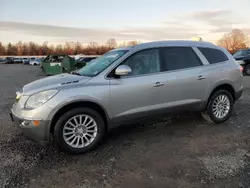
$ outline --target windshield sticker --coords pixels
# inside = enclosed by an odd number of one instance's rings
[[[120,54],[114,54],[106,56],[108,58],[114,58],[118,56]]]

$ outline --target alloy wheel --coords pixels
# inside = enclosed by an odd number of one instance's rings
[[[65,142],[70,146],[74,148],[83,148],[91,144],[95,139],[97,135],[98,127],[96,121],[91,117],[87,115],[83,114],[84,115],[78,115],[74,116],[68,120],[65,124],[63,128],[63,137]]]
[[[213,102],[212,109],[213,113],[216,118],[221,119],[225,117],[226,117],[229,112],[230,108],[230,101],[228,97],[226,95],[222,94],[222,95],[217,96]]]

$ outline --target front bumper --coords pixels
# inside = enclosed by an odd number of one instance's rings
[[[32,125],[32,120],[19,117],[15,114],[14,115],[13,110],[11,110],[10,115],[10,117],[13,123],[20,128],[24,135],[31,140],[42,144],[45,144],[49,142],[50,135],[50,131],[49,124],[50,126],[50,121],[38,121],[40,122],[38,126],[36,126]]]

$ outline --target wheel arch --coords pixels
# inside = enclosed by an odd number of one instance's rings
[[[94,110],[98,112],[102,116],[105,123],[106,129],[108,129],[108,125],[109,125],[111,121],[109,116],[105,109],[99,104],[95,102],[91,101],[73,101],[66,104],[65,104],[58,109],[53,114],[51,119],[50,128],[50,133],[53,133],[56,122],[59,120],[60,116],[67,112],[68,111],[75,108],[86,107]]]
[[[214,93],[220,90],[225,90],[229,91],[235,101],[236,97],[235,94],[235,90],[234,88],[231,84],[227,83],[222,84],[218,85],[217,85],[212,91],[209,95],[208,99],[206,103],[206,108],[211,98]]]

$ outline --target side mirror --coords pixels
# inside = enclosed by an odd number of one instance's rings
[[[117,67],[115,71],[115,75],[122,76],[128,75],[131,71],[132,72],[131,68],[129,66],[125,65],[121,65]]]

